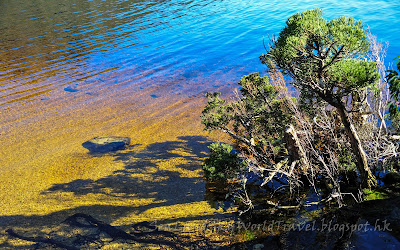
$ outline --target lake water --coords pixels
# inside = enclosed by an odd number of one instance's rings
[[[11,227],[28,235],[46,235],[69,215],[79,212],[116,225],[132,228],[133,223],[144,221],[157,221],[161,223],[185,222],[185,226],[198,226],[210,219],[229,218],[233,212],[213,207],[205,200],[206,192],[201,165],[208,152],[207,146],[213,141],[227,139],[218,134],[204,131],[199,117],[206,101],[203,93],[210,91],[231,93],[242,75],[265,69],[258,58],[265,51],[263,43],[282,29],[287,18],[297,12],[318,7],[323,9],[328,19],[346,15],[362,19],[381,40],[390,42],[387,65],[400,53],[399,29],[400,25],[400,4],[398,0],[376,1],[309,1],[169,0],[137,1],[131,0],[0,0],[0,232]],[[96,136],[124,136],[131,138],[131,146],[126,150],[100,156],[89,154],[82,144]],[[13,246],[0,235],[0,248]]]
[[[0,110],[5,110],[28,103],[46,102],[60,91],[71,93],[81,91],[93,97],[98,90],[104,88],[122,88],[128,86],[139,91],[148,87],[160,87],[164,86],[168,89],[167,94],[189,96],[202,94],[236,82],[244,74],[264,70],[264,66],[259,63],[258,57],[264,52],[263,41],[279,33],[288,17],[297,12],[318,7],[323,9],[326,18],[330,19],[344,15],[362,19],[371,29],[372,33],[378,36],[378,40],[386,41],[390,43],[386,63],[392,63],[395,56],[400,54],[400,40],[398,36],[400,24],[400,2],[396,0],[378,1],[348,1],[309,1],[287,1],[263,0],[245,1],[237,0],[223,1],[201,0],[137,1],[121,0],[115,1],[91,0],[49,0],[45,1],[33,0],[0,0]],[[70,94],[64,98],[71,98]]]

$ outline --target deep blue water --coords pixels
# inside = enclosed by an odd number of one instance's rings
[[[263,42],[275,35],[284,27],[286,19],[295,13],[313,8],[322,8],[328,20],[344,15],[362,19],[380,41],[389,42],[386,64],[393,63],[393,58],[400,54],[400,0],[374,1],[370,0],[362,1],[337,0],[321,1],[277,1],[255,0],[251,1],[231,0],[130,1],[80,0],[75,1],[63,0],[0,0],[0,109],[34,100],[45,100],[52,97],[52,91],[65,88],[95,91],[97,87],[112,86],[118,83],[137,86],[142,88],[169,82],[172,94],[192,95],[215,89],[222,85],[237,82],[241,75],[252,72],[265,70],[258,58],[264,51]]]

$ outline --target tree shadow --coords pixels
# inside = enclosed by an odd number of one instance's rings
[[[169,141],[151,144],[139,153],[132,149],[121,152],[114,153],[114,161],[124,163],[124,169],[115,171],[110,175],[97,180],[87,179],[78,179],[67,183],[55,184],[42,194],[50,194],[60,192],[71,192],[77,196],[81,196],[89,194],[102,194],[113,197],[122,198],[152,199],[156,203],[152,206],[167,205],[199,201],[203,199],[205,191],[205,186],[200,169],[201,162],[206,155],[207,146],[211,143],[205,137],[197,136],[186,136],[182,137],[178,137],[176,141]]]
[[[110,249],[147,249],[149,246],[157,249],[186,249],[189,247],[197,249],[200,246],[212,247],[212,243],[206,237],[192,237],[180,234],[180,229],[165,227],[162,223],[170,223],[174,220],[161,221],[161,223],[147,222],[132,223],[127,225],[119,226],[112,226],[112,221],[110,217],[120,217],[125,215],[129,215],[133,208],[127,206],[94,205],[90,206],[83,206],[72,209],[63,210],[46,215],[21,216],[23,215],[0,217],[0,249],[99,249],[106,246]],[[177,221],[180,223],[186,220],[212,220],[214,216],[210,215],[198,216]],[[94,218],[95,223],[90,223],[80,218],[84,219],[88,217]],[[72,217],[78,217],[73,223],[70,222]],[[112,210],[114,213],[107,213]],[[94,217],[89,214],[96,214]],[[88,213],[81,213],[85,211]]]
[[[207,154],[207,147],[212,143],[207,138],[200,136],[180,136],[176,140],[151,144],[141,151],[137,151],[135,146],[122,151],[113,153],[114,161],[118,163],[123,163],[123,168],[115,171],[110,175],[96,180],[88,179],[77,179],[67,183],[56,184],[41,193],[45,198],[62,197],[63,193],[73,194],[74,199],[83,199],[87,196],[100,195],[103,199],[100,205],[82,205],[69,209],[63,210],[45,215],[37,215],[27,216],[21,215],[0,217],[0,229],[5,229],[12,227],[32,233],[48,231],[48,228],[55,228],[68,217],[76,213],[83,213],[93,216],[97,219],[111,223],[121,218],[136,216],[146,212],[153,211],[157,212],[159,208],[166,210],[183,209],[191,210],[190,204],[204,201],[205,193],[205,183],[200,165]],[[184,222],[215,219],[215,214],[196,213],[196,211],[181,211],[178,216],[173,214],[178,211],[170,211],[173,216],[169,217],[165,215],[161,216],[154,214],[154,219],[161,223]],[[113,204],[113,199],[124,200],[147,200],[148,202],[129,205],[121,205]],[[7,242],[0,241],[0,246],[7,246]],[[121,226],[129,228],[132,224],[128,224]],[[99,155],[92,155],[92,157],[102,157]],[[222,215],[225,217],[230,215]]]

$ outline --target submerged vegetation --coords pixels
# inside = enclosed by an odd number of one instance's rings
[[[398,143],[392,134],[398,132],[400,83],[397,71],[386,71],[384,63],[385,46],[377,41],[375,36],[364,30],[362,22],[349,17],[341,17],[329,21],[323,18],[321,10],[315,9],[293,15],[287,20],[286,25],[277,38],[271,41],[265,54],[260,56],[261,63],[267,65],[268,76],[261,76],[258,72],[243,77],[239,82],[240,92],[236,92],[234,101],[229,102],[220,98],[220,93],[207,93],[208,102],[202,113],[202,121],[208,131],[219,130],[231,136],[237,155],[232,154],[228,145],[215,144],[211,148],[211,155],[203,166],[206,178],[215,177],[236,185],[231,194],[239,198],[247,207],[246,212],[254,206],[246,186],[256,187],[260,190],[268,190],[270,199],[263,198],[261,202],[263,207],[282,208],[296,208],[307,205],[304,200],[304,191],[312,187],[315,193],[323,189],[324,196],[314,203],[333,201],[340,208],[349,201],[358,202],[363,200],[382,199],[385,195],[375,190],[379,174],[386,169],[393,169],[394,163],[398,161]],[[385,116],[390,101],[389,117]],[[391,126],[387,125],[387,119],[391,119]]]

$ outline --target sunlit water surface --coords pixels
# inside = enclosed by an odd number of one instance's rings
[[[52,98],[55,90],[65,92],[65,98],[71,98],[71,93],[82,91],[96,99],[95,91],[106,87],[111,89],[115,86],[135,86],[138,92],[145,87],[168,86],[168,94],[189,96],[203,93],[228,84],[236,83],[243,74],[265,70],[257,58],[265,51],[263,43],[282,29],[287,18],[297,12],[318,7],[323,9],[326,17],[330,19],[344,15],[362,19],[371,29],[372,33],[377,35],[379,40],[389,42],[387,65],[400,53],[400,40],[398,36],[400,24],[400,2],[396,0],[380,1],[333,1],[267,1],[261,0],[249,1],[229,0],[137,1],[67,0],[49,1],[1,0],[0,5],[0,110],[5,110],[31,102],[45,102]]]

